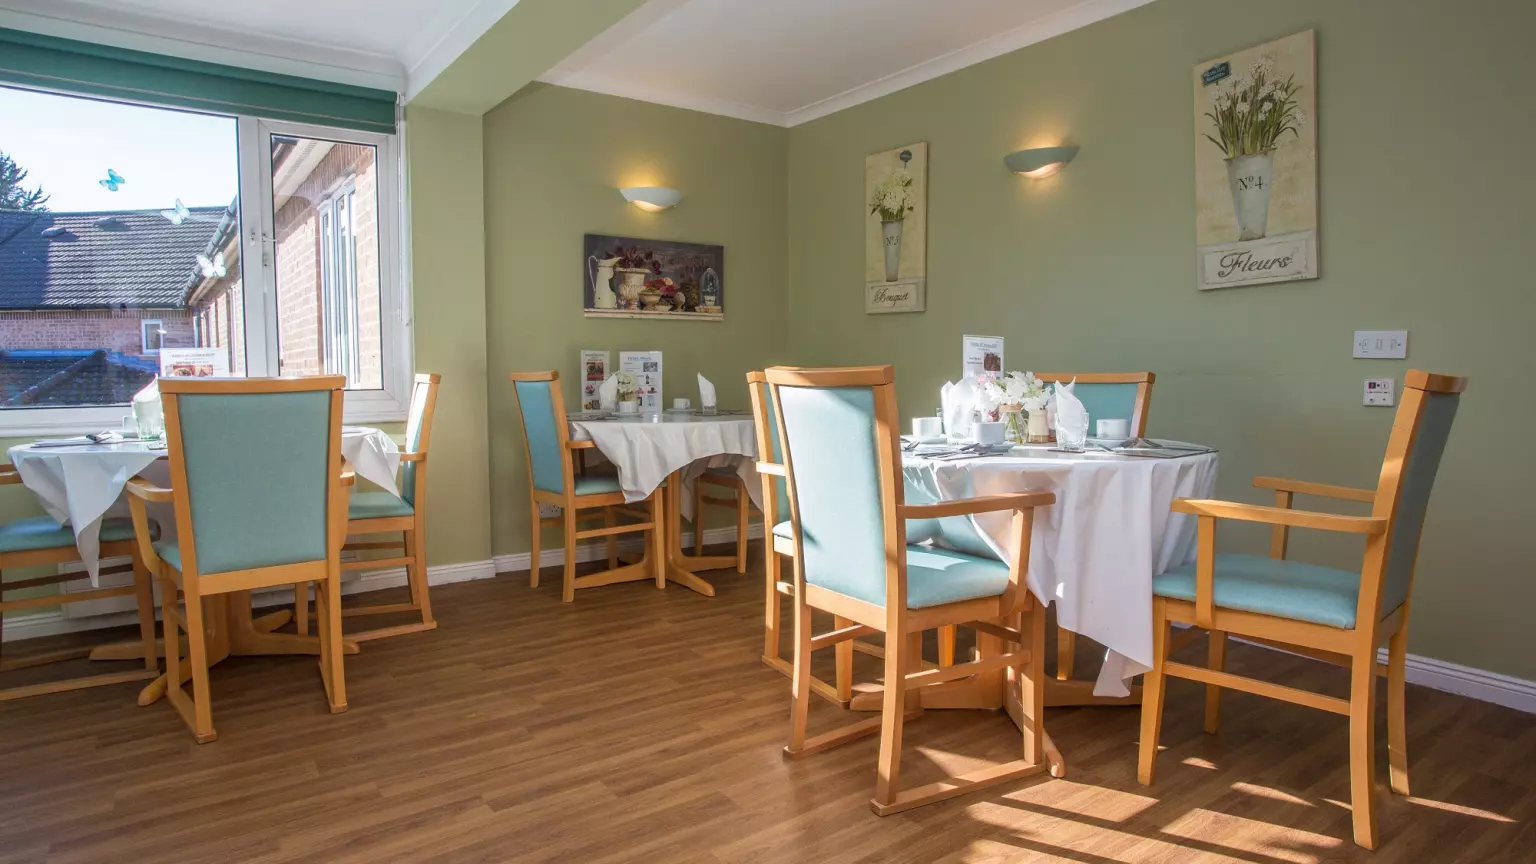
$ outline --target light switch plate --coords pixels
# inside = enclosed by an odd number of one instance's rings
[[[1395,402],[1395,379],[1388,378],[1386,379],[1365,379],[1363,404],[1367,406],[1393,406]]]
[[[1359,359],[1405,359],[1407,354],[1408,330],[1389,330],[1387,331],[1355,331],[1352,357]]]

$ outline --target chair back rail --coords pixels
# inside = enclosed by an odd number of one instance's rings
[[[764,454],[763,461],[783,465],[782,448],[776,417],[767,387],[766,376],[760,370],[747,373],[748,388],[751,401],[758,452]],[[764,474],[762,478],[765,486],[763,494],[765,523],[769,532],[775,524],[789,518],[789,507],[787,487],[783,478]]]
[[[1124,418],[1128,420],[1132,438],[1146,435],[1146,422],[1155,375],[1151,372],[1101,373],[1065,373],[1047,372],[1035,374],[1037,378],[1046,384],[1077,382],[1073,389],[1074,395],[1083,403],[1089,414],[1091,420]],[[1091,427],[1089,435],[1095,434]]]
[[[510,373],[514,388],[514,400],[521,418],[531,489],[559,496],[568,496],[574,487],[572,461],[568,456],[569,430],[557,371]]]
[[[310,563],[322,565],[327,573],[337,561],[344,538],[347,497],[341,482],[340,437],[345,380],[341,375],[298,378],[212,379],[161,379],[172,484],[178,491],[174,503],[182,570],[192,594],[200,575],[266,570]],[[258,572],[241,581],[260,580]]]
[[[404,441],[406,452],[426,455],[429,447],[432,424],[441,376],[437,374],[423,373],[415,375]],[[426,463],[419,461],[406,461],[401,466],[400,489],[402,499],[416,507],[425,494]]]

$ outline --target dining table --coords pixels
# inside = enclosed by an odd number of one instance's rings
[[[729,470],[741,478],[752,501],[761,509],[761,486],[755,466],[757,455],[756,436],[750,411],[736,411],[707,414],[697,410],[665,411],[660,413],[625,415],[601,411],[568,415],[571,441],[588,441],[616,468],[620,486],[627,502],[643,501],[659,488],[662,492],[663,568],[667,579],[706,596],[715,596],[715,588],[698,573],[735,566],[735,556],[690,555],[682,551],[682,518],[694,519],[694,531],[703,530],[692,510],[692,496],[683,493],[706,470]]]
[[[155,485],[169,487],[168,451],[163,441],[54,439],[13,446],[6,452],[26,488],[32,490],[48,515],[73,529],[81,559],[93,584],[100,580],[99,531],[103,518],[128,514],[123,492],[130,478],[141,476]],[[250,590],[211,596],[209,666],[229,656],[320,654],[318,637],[273,632],[292,619],[288,609],[255,617]],[[344,426],[341,441],[344,469],[399,497],[395,476],[401,460],[398,444],[383,430],[365,426]],[[101,646],[91,651],[91,660],[138,659],[143,646],[136,641]],[[150,513],[160,526],[162,539],[173,539],[177,531],[171,504],[150,504]],[[138,704],[149,705],[164,695],[167,685],[164,674],[141,690]],[[359,653],[356,642],[344,642],[347,654]],[[183,665],[183,674],[190,674],[190,665]]]
[[[1215,487],[1220,454],[1207,448],[1172,441],[1158,456],[1093,447],[1077,452],[1062,451],[1052,444],[1022,444],[987,456],[948,451],[936,457],[905,449],[902,459],[905,502],[919,504],[1026,491],[1047,491],[1056,494],[1055,504],[1035,509],[1027,574],[1028,587],[1041,604],[1054,606],[1059,625],[1105,646],[1104,662],[1095,681],[1048,680],[1047,706],[1133,704],[1140,699],[1129,679],[1150,669],[1152,657],[1152,578],[1166,570],[1193,560],[1197,538],[1197,519],[1170,511],[1174,499],[1210,497]],[[1009,512],[908,522],[908,543],[927,542],[975,555],[1008,560]],[[923,706],[936,708],[1007,707],[1016,713],[1017,705],[1003,705],[1002,673],[922,689]],[[868,687],[852,701],[855,710],[879,710],[880,691]],[[977,649],[982,657],[1002,650],[993,637],[978,633]]]

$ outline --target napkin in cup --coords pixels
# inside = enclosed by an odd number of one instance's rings
[[[977,382],[974,377],[967,377],[956,383],[947,383],[941,390],[941,410],[947,435],[952,439],[968,438],[974,433],[975,415],[981,395]]]
[[[715,386],[701,374],[697,375],[699,390],[701,408],[707,410],[716,408],[717,404]]]
[[[142,437],[159,437],[160,431],[164,429],[164,419],[162,399],[159,391],[157,378],[133,396],[131,402],[136,425]]]
[[[1081,447],[1087,436],[1089,425],[1089,416],[1086,408],[1073,392],[1072,384],[1064,385],[1058,382],[1053,387],[1053,400],[1055,404],[1056,426],[1058,443],[1064,443],[1076,447]]]
[[[613,374],[603,381],[598,390],[600,410],[607,412],[615,412],[617,408],[617,374]]]

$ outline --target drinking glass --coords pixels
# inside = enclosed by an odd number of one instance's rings
[[[1080,451],[1085,449],[1089,424],[1085,416],[1079,423],[1063,422],[1058,414],[1058,420],[1056,432],[1058,448],[1063,450]]]

